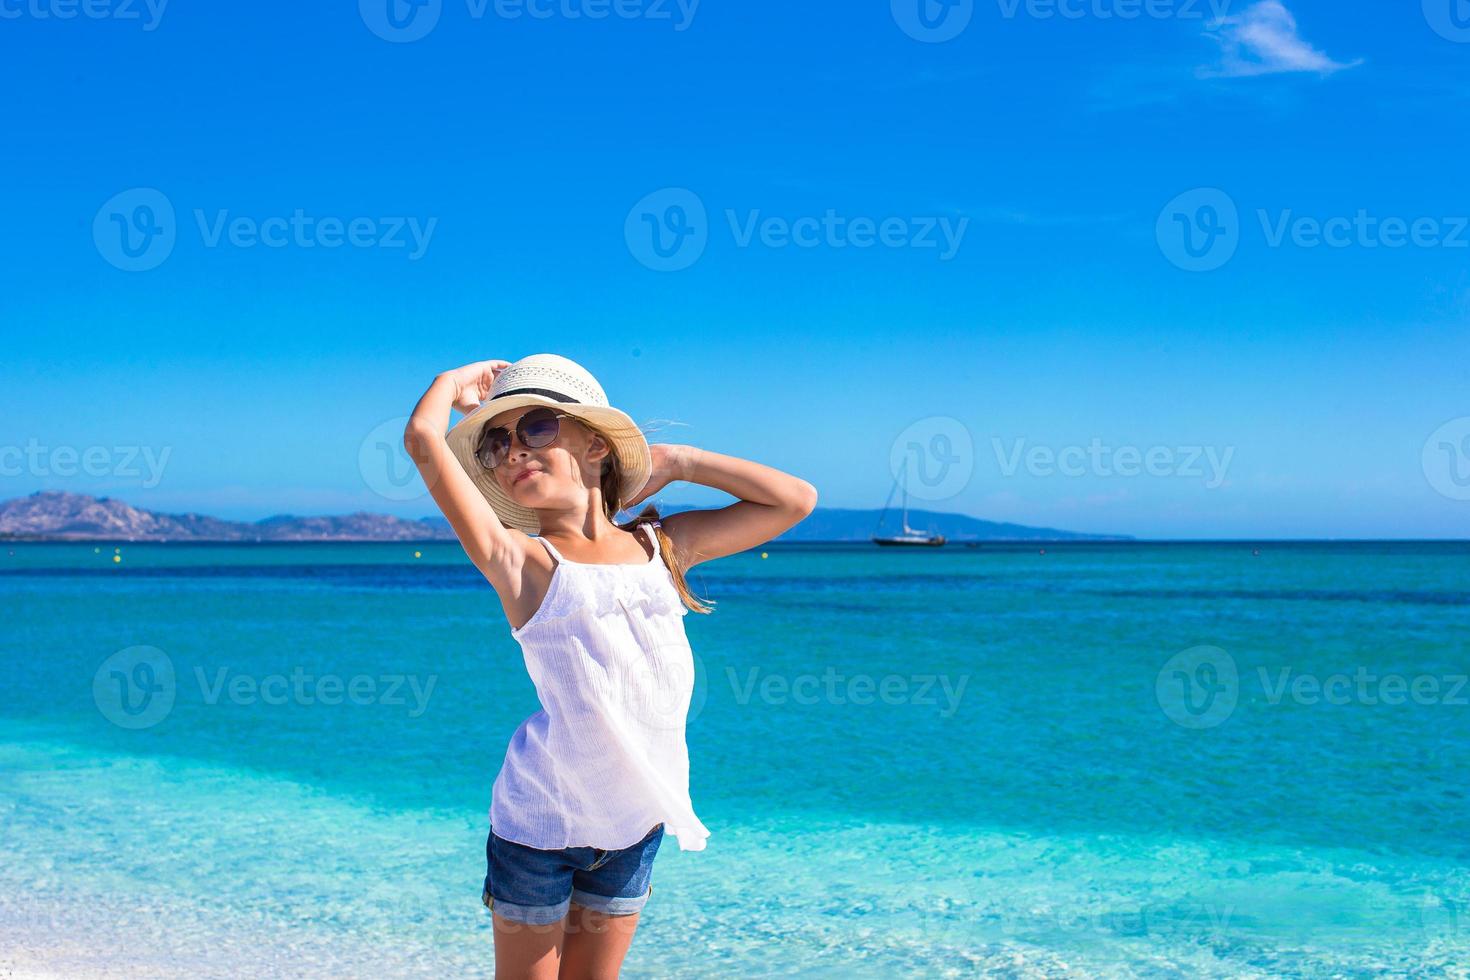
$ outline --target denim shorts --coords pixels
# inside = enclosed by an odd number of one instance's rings
[[[571,902],[610,915],[630,915],[640,911],[651,895],[652,865],[665,831],[661,822],[638,842],[623,849],[604,850],[583,845],[546,851],[503,839],[491,830],[486,843],[487,867],[481,902],[494,912],[512,920],[533,925],[557,923],[567,914]]]

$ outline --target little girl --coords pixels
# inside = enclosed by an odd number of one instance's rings
[[[780,535],[813,511],[817,495],[810,483],[757,463],[681,445],[650,445],[628,415],[611,406],[594,376],[565,357],[540,353],[518,361],[486,360],[438,376],[416,406],[405,433],[405,446],[465,551],[498,595],[543,707],[515,731],[492,792],[483,901],[493,912],[497,978],[616,977],[651,889],[652,864],[665,831],[674,835],[682,850],[702,850],[709,833],[691,808],[685,723],[693,689],[693,661],[682,618],[691,609],[711,611],[691,594],[684,571],[701,562],[744,551]],[[708,485],[740,499],[722,509],[682,512],[661,520],[651,504],[629,524],[615,524],[613,518],[676,480]],[[467,416],[445,436],[451,407]]]

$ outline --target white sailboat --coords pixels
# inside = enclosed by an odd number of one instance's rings
[[[875,533],[870,540],[881,546],[921,546],[932,547],[943,546],[947,541],[943,535],[915,530],[909,526],[908,519],[906,480],[906,466],[897,482],[902,488],[902,533],[895,535],[882,535]],[[879,520],[878,529],[881,529],[891,503],[892,489]]]

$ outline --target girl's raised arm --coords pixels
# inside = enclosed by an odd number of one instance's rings
[[[466,414],[474,409],[490,391],[496,374],[510,364],[503,360],[489,360],[471,364],[437,376],[416,406],[405,429],[404,444],[437,505],[451,525],[467,555],[494,585],[506,580],[519,563],[523,554],[511,531],[505,527],[448,447],[445,436],[452,407]]]
[[[654,449],[654,479],[627,506],[649,497],[669,481],[680,480],[720,489],[741,499],[721,509],[679,512],[661,521],[686,569],[701,562],[743,551],[775,538],[808,516],[816,506],[818,494],[813,484],[763,464],[684,445],[658,445]]]

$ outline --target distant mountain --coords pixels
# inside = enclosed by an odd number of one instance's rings
[[[950,541],[1062,541],[1133,540],[1129,535],[1101,535],[988,521],[956,513],[918,510],[911,507],[908,512],[910,527],[942,534]],[[778,539],[782,541],[809,541],[813,542],[870,541],[883,511],[876,509],[847,509],[819,507],[803,521]],[[900,531],[901,517],[890,513],[884,526],[885,534]],[[674,505],[661,509],[661,513],[670,514],[695,508]]]
[[[362,512],[341,516],[300,517],[280,514],[257,522],[235,522],[198,514],[163,514],[137,508],[118,500],[56,491],[45,491],[0,503],[0,538],[54,540],[210,541],[376,541],[455,540],[451,527],[441,516],[415,520]],[[1009,540],[1044,541],[1073,540],[1128,540],[1127,536],[1104,536],[986,521],[960,514],[909,509],[910,526],[936,531],[953,541]],[[867,541],[872,535],[881,511],[820,508],[777,540],[786,541]],[[697,508],[675,504],[659,507],[664,516]]]
[[[299,517],[280,515],[254,523],[229,521],[198,514],[162,514],[140,509],[114,499],[53,491],[45,491],[0,503],[0,537],[55,540],[222,541],[386,541],[455,539],[446,521],[409,520],[380,514],[360,513],[337,517]]]

